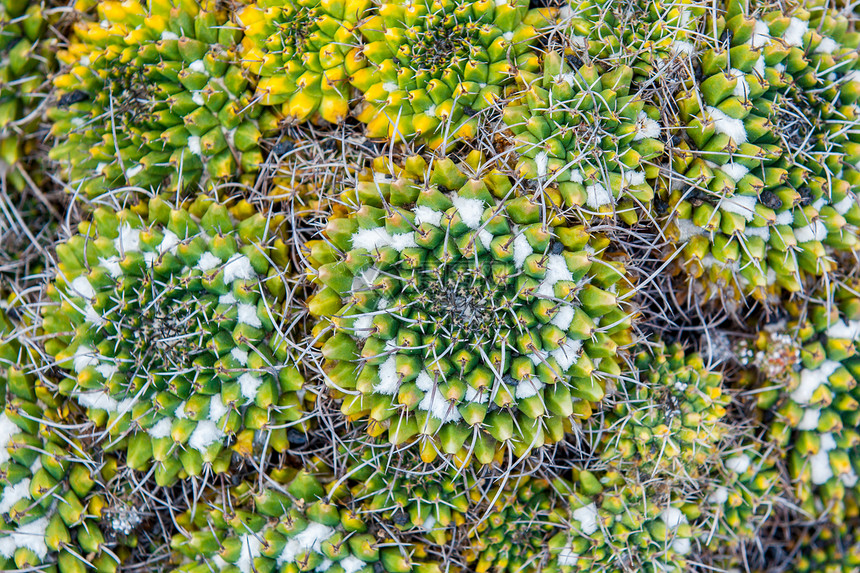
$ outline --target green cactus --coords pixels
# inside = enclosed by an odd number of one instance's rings
[[[604,394],[604,377],[618,373],[618,346],[629,343],[630,316],[619,301],[631,286],[622,279],[623,265],[604,256],[607,241],[589,235],[582,227],[569,227],[540,203],[542,195],[528,195],[474,152],[459,166],[449,159],[435,161],[431,168],[419,157],[407,159],[404,170],[382,171],[384,162],[378,162],[373,178],[344,193],[345,213],[329,220],[324,240],[307,243],[309,271],[321,288],[309,302],[310,312],[321,320],[314,332],[321,338],[326,380],[336,397],[343,397],[342,412],[350,419],[368,419],[367,432],[375,436],[385,433],[394,445],[417,439],[423,460],[431,462],[439,452],[484,464],[504,459],[509,449],[516,457],[561,439],[576,418],[585,418]]]
[[[715,456],[715,448],[724,437],[727,429],[726,413],[729,397],[723,392],[722,377],[718,372],[708,370],[699,354],[686,354],[680,344],[665,345],[660,343],[651,348],[642,350],[635,355],[633,365],[640,370],[639,379],[628,377],[619,385],[613,409],[606,414],[606,429],[597,433],[603,439],[595,449],[605,461],[625,472],[642,472],[665,479],[684,477],[690,479],[701,478],[701,468]]]
[[[728,290],[736,301],[747,295],[765,302],[777,288],[797,292],[805,275],[822,275],[836,270],[832,251],[856,251],[860,208],[851,191],[860,181],[856,165],[860,148],[851,138],[857,122],[855,102],[860,94],[856,73],[860,35],[849,31],[847,18],[814,2],[787,12],[746,13],[739,2],[728,2],[727,14],[705,28],[715,36],[707,41],[699,58],[702,80],[692,81],[676,96],[680,142],[672,150],[672,173],[662,183],[671,218],[667,231],[683,245],[682,270],[703,284],[706,298]],[[728,39],[728,47],[715,39],[724,33]]]
[[[860,302],[851,289],[839,289],[829,295],[834,301],[828,312],[828,303],[811,304],[805,309],[797,304],[787,306],[793,318],[781,333],[762,335],[756,343],[756,349],[764,355],[795,356],[795,361],[787,361],[779,377],[763,377],[762,388],[757,394],[758,405],[764,412],[774,412],[770,423],[770,440],[786,450],[793,492],[804,510],[814,516],[826,511],[834,520],[844,519],[845,499],[847,495],[856,496],[858,492],[860,433],[857,380],[860,375],[860,359],[857,354],[857,342],[860,337]],[[786,335],[791,336],[795,351],[785,352]],[[773,364],[774,360],[763,359],[764,364]]]
[[[434,148],[451,146],[457,140],[476,136],[477,120],[474,114],[493,105],[502,98],[517,74],[536,74],[539,70],[538,55],[532,48],[538,38],[536,27],[547,24],[549,16],[546,10],[530,10],[526,0],[512,0],[494,3],[483,0],[472,0],[457,4],[443,0],[407,2],[403,0],[392,0],[379,6],[377,12],[362,22],[359,28],[364,40],[361,53],[367,65],[353,72],[349,80],[364,96],[364,107],[356,116],[367,125],[367,137],[390,138],[397,141],[417,139]]]
[[[273,118],[261,114],[235,52],[242,36],[240,27],[214,2],[197,3],[184,0],[174,6],[167,0],[156,0],[145,6],[134,0],[108,1],[98,3],[99,23],[79,24],[75,29],[77,39],[60,55],[67,71],[53,79],[60,96],[59,106],[51,110],[52,134],[57,140],[49,155],[57,162],[71,190],[91,198],[127,185],[156,190],[192,189],[199,184],[208,187],[231,179],[252,184],[263,158],[257,142]]]
[[[360,504],[361,510],[393,524],[399,531],[422,534],[440,546],[451,540],[455,528],[463,526],[466,514],[470,506],[470,493],[477,483],[473,475],[458,472],[444,464],[424,464],[413,448],[393,452],[390,445],[381,443],[380,447],[365,447],[359,452],[349,451],[349,462],[347,474],[352,482],[358,482],[351,489],[355,502]]]
[[[129,467],[146,470],[155,460],[155,477],[160,484],[170,483],[180,474],[198,475],[206,464],[222,472],[229,466],[231,452],[224,447],[235,437],[234,452],[250,455],[255,435],[264,434],[269,445],[280,451],[287,447],[286,426],[300,419],[304,408],[297,392],[303,386],[302,376],[289,359],[285,340],[275,332],[284,292],[283,273],[271,265],[287,265],[285,247],[268,229],[277,222],[268,220],[244,202],[229,208],[201,196],[191,205],[174,208],[159,197],[118,213],[102,206],[94,212],[92,222],[81,223],[77,234],[57,247],[57,276],[49,291],[55,305],[44,310],[43,328],[50,338],[45,347],[68,372],[59,389],[87,409],[90,419],[111,435],[114,448],[126,447]]]
[[[256,96],[264,106],[281,106],[281,113],[289,122],[301,122],[313,118],[317,113],[323,120],[334,123],[341,123],[348,117],[350,96],[349,76],[364,66],[364,60],[358,54],[358,35],[357,28],[370,6],[370,1],[323,1],[261,0],[239,10],[237,20],[243,25],[244,35],[239,51],[244,66],[259,78],[256,84]]]
[[[691,554],[693,538],[701,534],[695,524],[700,512],[696,504],[684,502],[683,493],[654,482],[640,483],[614,471],[598,474],[574,468],[575,487],[570,496],[569,528],[557,533],[549,540],[550,566],[546,571],[566,573],[579,572],[593,572],[620,573],[634,569],[652,573],[685,571],[688,565],[687,556]]]
[[[820,571],[827,573],[850,573],[856,571],[860,568],[860,542],[857,538],[856,533],[858,525],[856,521],[837,527],[828,524],[814,532],[806,532],[797,542],[798,552],[789,567],[785,569],[788,573],[810,573]]]
[[[229,507],[226,500],[213,504],[212,509],[182,516],[186,533],[174,535],[171,545],[183,564],[173,571],[188,573],[201,573],[215,568],[247,573],[254,571],[299,571],[325,573],[438,573],[440,566],[420,560],[421,547],[398,547],[381,531],[377,531],[350,508],[348,503],[338,496],[329,496],[323,483],[311,474],[294,470],[277,470],[268,476],[266,488],[256,488],[245,482],[230,490]]]

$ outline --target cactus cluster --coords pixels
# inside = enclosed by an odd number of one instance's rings
[[[464,0],[0,0],[0,500],[0,569],[67,573],[137,571],[192,573],[623,573],[854,571],[860,562],[854,529],[860,518],[860,146],[860,23],[854,6],[842,1]]]
[[[135,208],[115,212],[101,208],[94,211],[92,221],[81,222],[77,233],[56,248],[60,264],[49,294],[56,305],[45,310],[44,330],[56,336],[46,348],[69,374],[59,385],[59,390],[87,409],[89,418],[113,437],[115,448],[124,443],[130,468],[145,469],[154,462],[158,483],[170,483],[181,473],[198,476],[205,464],[224,472],[234,451],[252,454],[258,431],[267,434],[265,441],[277,451],[287,448],[286,424],[301,419],[303,407],[297,393],[304,380],[289,360],[287,344],[274,332],[285,287],[273,262],[284,263],[284,255],[268,227],[276,223],[239,204],[230,208],[208,199],[175,208],[157,196]],[[224,447],[233,442],[233,451]]]

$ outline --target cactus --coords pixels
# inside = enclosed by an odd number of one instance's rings
[[[536,26],[547,23],[549,17],[545,10],[531,10],[524,0],[494,3],[472,0],[455,5],[437,0],[420,0],[416,2],[393,0],[383,4],[359,26],[364,42],[360,53],[367,65],[352,73],[349,80],[364,96],[364,105],[356,117],[366,123],[368,137],[391,138],[398,141],[417,139],[434,148],[451,146],[459,138],[471,138],[476,135],[477,121],[475,114],[496,104],[519,73],[532,74],[539,71],[538,55],[532,48],[537,39]]]
[[[424,464],[413,449],[391,452],[391,446],[382,445],[376,448],[368,447],[359,451],[347,450],[350,461],[347,474],[352,482],[358,482],[351,489],[353,498],[363,511],[393,524],[398,530],[409,533],[414,532],[424,535],[438,545],[442,545],[451,540],[455,528],[465,525],[465,516],[470,507],[470,493],[477,483],[473,475],[460,474],[452,468],[437,464]]]
[[[289,360],[286,342],[275,334],[279,301],[284,295],[283,275],[272,264],[285,265],[284,246],[269,231],[270,222],[244,202],[229,208],[202,196],[188,206],[173,207],[158,196],[134,208],[115,212],[102,206],[94,212],[92,221],[80,223],[78,233],[56,248],[59,262],[50,292],[56,306],[44,311],[44,330],[51,338],[46,348],[69,374],[59,389],[87,409],[90,419],[111,435],[115,447],[125,443],[130,468],[145,469],[154,461],[158,483],[171,483],[181,473],[198,476],[205,465],[222,472],[229,464],[231,451],[224,448],[233,440],[232,450],[246,456],[252,452],[256,434],[267,435],[264,441],[280,452],[287,447],[286,424],[300,420],[303,408],[298,394],[304,380]]]
[[[616,405],[608,415],[606,429],[601,432],[603,441],[594,449],[613,466],[626,467],[626,473],[638,471],[668,479],[672,476],[682,476],[692,480],[700,477],[700,468],[712,458],[726,431],[726,409],[729,399],[723,392],[721,375],[706,369],[701,357],[695,354],[686,354],[681,346],[657,344],[655,348],[638,352],[633,363],[641,372],[640,378],[619,386]]]
[[[240,27],[231,21],[231,14],[212,2],[197,3],[183,0],[174,7],[166,0],[158,0],[145,6],[136,0],[98,2],[98,23],[81,23],[75,27],[76,40],[59,55],[67,71],[53,79],[59,95],[58,107],[51,110],[52,134],[57,140],[49,155],[58,162],[71,191],[92,198],[126,185],[152,189],[193,189],[199,184],[208,187],[233,179],[252,184],[263,158],[257,142],[268,121],[256,105],[236,52],[242,35]]]
[[[558,217],[542,224],[540,196],[518,195],[510,180],[472,153],[463,165],[440,159],[428,168],[422,158],[409,158],[393,178],[377,170],[372,181],[363,181],[343,195],[348,212],[329,221],[324,240],[308,244],[310,272],[321,288],[309,303],[310,312],[321,320],[316,332],[327,337],[322,347],[328,385],[343,399],[342,412],[351,419],[368,419],[367,431],[374,436],[387,432],[390,442],[397,445],[417,438],[424,462],[442,453],[487,464],[510,449],[516,457],[561,439],[575,418],[585,418],[604,395],[604,376],[617,372],[617,350],[628,338],[629,316],[619,301],[629,287],[622,279],[623,265],[602,257],[606,243],[579,227],[564,226]]]
[[[414,559],[421,548],[401,548],[393,546],[382,531],[376,531],[350,508],[345,500],[329,496],[323,483],[310,473],[280,470],[269,476],[267,488],[257,489],[246,483],[230,489],[230,499],[214,503],[211,511],[188,515],[187,533],[174,536],[171,545],[185,563],[175,570],[187,573],[227,567],[240,572],[283,570],[341,573],[370,573],[376,571],[384,573],[435,573],[439,571],[438,565]]]
[[[774,413],[770,426],[770,438],[775,444],[789,449],[787,455],[794,493],[804,509],[812,515],[829,512],[832,519],[842,520],[846,495],[857,495],[858,478],[858,409],[857,380],[858,374],[857,341],[860,337],[858,329],[858,300],[852,289],[839,289],[832,293],[834,303],[811,303],[806,309],[799,305],[788,305],[793,318],[780,333],[762,333],[756,343],[756,350],[763,355],[760,362],[773,365],[774,359],[764,358],[769,355],[796,357],[794,361],[788,361],[779,375],[765,377],[757,397],[758,408]],[[794,350],[785,352],[786,335],[792,338]]]
[[[363,60],[358,54],[357,26],[368,10],[370,2],[340,1],[334,2],[279,0],[262,0],[241,9],[236,16],[243,28],[244,36],[239,51],[244,66],[259,78],[256,84],[256,96],[264,106],[281,106],[281,113],[286,120],[293,122],[307,121],[316,114],[324,120],[333,123],[340,123],[348,117],[350,93],[349,77],[363,66]]]
[[[858,64],[856,34],[846,32],[847,19],[814,3],[787,13],[767,11],[757,16],[743,12],[737,3],[729,3],[729,12],[715,29],[729,37],[727,48],[712,38],[700,56],[702,79],[686,87],[675,98],[679,109],[680,143],[673,148],[672,176],[664,183],[671,215],[669,231],[684,248],[681,268],[693,278],[704,282],[705,296],[715,296],[718,289],[729,289],[737,299],[748,294],[761,302],[770,299],[775,288],[798,292],[804,276],[834,272],[833,251],[856,251],[860,206],[850,192],[859,180],[854,158],[856,144],[842,134],[854,130],[858,122],[854,114],[857,86],[853,69]]]
[[[840,573],[856,570],[860,563],[860,542],[856,537],[856,522],[837,527],[826,526],[815,532],[806,532],[797,542],[798,553],[787,570],[793,573],[810,573],[814,571],[825,571],[829,573]]]

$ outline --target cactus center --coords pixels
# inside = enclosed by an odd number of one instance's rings
[[[433,73],[442,72],[468,57],[475,34],[474,25],[457,24],[448,16],[445,20],[436,25],[429,25],[420,30],[416,28],[409,28],[406,35],[411,41],[400,49],[412,52],[405,55],[407,59],[403,64],[409,65],[417,70]]]

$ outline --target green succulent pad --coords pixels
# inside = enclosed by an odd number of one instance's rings
[[[652,161],[663,153],[664,145],[660,140],[659,109],[646,104],[631,87],[633,72],[631,67],[616,68],[608,72],[593,64],[572,67],[559,53],[549,52],[543,58],[543,76],[524,88],[523,92],[504,111],[504,121],[513,133],[518,155],[517,174],[528,179],[542,179],[557,186],[563,206],[578,208],[587,219],[597,215],[616,215],[625,222],[635,223],[642,213],[647,213],[654,193],[647,179],[653,179],[659,171]]]
[[[618,385],[614,407],[607,412],[602,424],[608,424],[608,428],[599,432],[602,440],[596,449],[604,460],[616,467],[635,470],[662,477],[696,479],[700,477],[702,467],[714,457],[716,448],[727,432],[726,407],[731,399],[724,393],[722,374],[707,369],[700,354],[686,354],[681,344],[658,344],[649,349],[643,349],[635,355],[633,363],[639,371],[638,379],[629,375]]]
[[[287,448],[286,426],[301,419],[303,408],[298,393],[304,381],[287,354],[287,343],[276,334],[284,285],[277,267],[287,265],[286,249],[269,228],[277,226],[243,202],[229,208],[202,196],[186,207],[174,208],[159,197],[118,212],[102,207],[96,208],[91,222],[80,223],[78,233],[57,247],[58,268],[48,293],[54,304],[44,309],[43,327],[49,339],[45,348],[68,373],[59,390],[85,408],[90,419],[110,435],[110,448],[127,448],[127,464],[134,469],[148,469],[154,462],[156,480],[161,484],[171,483],[178,475],[198,475],[205,465],[224,472],[233,453],[225,447],[235,439],[233,450],[249,455],[256,436],[278,451]]]
[[[51,132],[57,141],[49,156],[59,164],[63,177],[71,189],[91,198],[127,185],[155,190],[194,189],[198,184],[206,187],[227,181],[252,181],[264,159],[257,143],[266,124],[236,53],[242,30],[230,20],[230,13],[217,8],[217,2],[198,3],[182,0],[174,8],[168,0],[149,2],[149,9],[136,0],[122,2],[107,1],[98,3],[99,23],[83,23],[75,26],[75,40],[60,56],[67,69],[53,80],[59,96],[58,106],[50,110]]]
[[[351,490],[354,499],[363,512],[370,514],[404,532],[421,534],[432,540],[436,545],[444,545],[451,540],[456,528],[464,525],[466,513],[470,506],[471,491],[477,486],[475,476],[465,472],[460,472],[446,463],[425,464],[413,448],[394,450],[387,443],[376,447],[366,446],[358,452],[349,451],[347,474],[354,485]]]
[[[61,573],[82,573],[93,568],[102,573],[115,572],[134,537],[130,530],[120,539],[106,539],[100,520],[106,502],[103,493],[97,488],[93,468],[85,464],[86,452],[82,444],[57,428],[69,413],[65,405],[31,375],[11,366],[2,376],[5,389],[5,408],[0,415],[0,569],[6,571],[39,569],[56,566]]]
[[[355,513],[342,498],[329,496],[323,484],[308,472],[284,469],[274,471],[265,481],[265,488],[256,488],[245,482],[229,490],[230,500],[216,500],[209,511],[198,511],[196,515],[187,514],[181,517],[187,535],[177,534],[170,543],[184,564],[174,570],[186,573],[199,573],[216,570],[250,573],[254,571],[280,571],[330,573],[439,573],[439,565],[421,561],[422,548],[418,545],[398,547],[384,532],[375,530]]]
[[[451,146],[457,138],[470,138],[476,136],[477,120],[475,113],[491,106],[505,96],[505,89],[519,73],[533,74],[539,71],[539,59],[533,47],[539,35],[536,26],[546,25],[549,20],[546,10],[530,10],[527,0],[498,1],[470,0],[456,3],[448,0],[396,0],[380,4],[377,12],[362,22],[359,28],[364,40],[362,51],[367,66],[351,72],[350,82],[364,94],[365,106],[356,116],[367,125],[367,137],[407,140],[417,139],[434,148]]]
[[[431,462],[439,452],[487,464],[503,460],[510,450],[516,456],[561,439],[574,421],[591,415],[591,404],[603,398],[605,378],[618,373],[619,344],[629,344],[630,316],[619,301],[630,288],[622,263],[608,259],[606,239],[590,236],[582,227],[566,227],[549,209],[543,219],[542,195],[518,195],[509,177],[486,165],[476,151],[458,167],[450,159],[436,160],[430,168],[418,157],[407,159],[404,170],[388,171],[380,160],[372,178],[343,193],[344,212],[330,219],[323,240],[308,244],[310,272],[321,288],[309,302],[310,311],[322,321],[314,331],[321,337],[327,382],[336,397],[344,397],[341,410],[350,420],[368,420],[367,430],[372,436],[386,434],[393,445],[417,439],[423,460]]]
[[[856,387],[860,375],[860,357],[857,352],[857,345],[860,340],[860,299],[843,290],[835,291],[835,300],[829,312],[826,303],[810,305],[804,318],[798,305],[788,305],[792,316],[798,317],[787,324],[783,333],[791,336],[800,352],[796,362],[786,370],[783,380],[765,378],[757,395],[759,408],[774,414],[770,424],[770,438],[777,445],[788,450],[786,455],[794,494],[803,509],[811,515],[826,513],[833,520],[842,520],[846,496],[856,496],[860,490],[858,475],[860,471],[860,390]],[[767,346],[767,336],[758,341],[758,350],[767,353],[775,345]]]
[[[543,570],[564,573],[581,572],[622,573],[633,569],[653,573],[686,571],[694,537],[701,535],[695,526],[700,511],[696,504],[684,502],[682,494],[653,481],[640,483],[628,479],[622,474],[611,471],[601,475],[575,469],[576,486],[569,498],[570,506],[569,524],[564,531],[558,532],[548,541],[548,550],[551,556],[550,567]]]
[[[564,515],[561,505],[562,498],[557,495],[552,483],[529,475],[511,481],[502,487],[495,487],[485,493],[483,503],[476,505],[470,514],[470,522],[477,524],[469,528],[469,543],[464,552],[465,561],[478,573],[505,573],[551,571],[547,566],[549,556],[546,545],[551,535],[564,525]]]
[[[860,181],[856,165],[860,159],[860,146],[854,142],[860,91],[857,48],[860,36],[850,30],[847,18],[814,4],[787,12],[766,12],[756,17],[744,13],[737,3],[731,2],[726,15],[714,24],[716,33],[729,39],[725,44],[711,38],[704,44],[700,58],[701,79],[688,78],[686,89],[675,96],[679,107],[680,141],[672,151],[672,176],[663,183],[671,216],[670,234],[684,246],[681,266],[693,279],[701,279],[709,296],[725,289],[763,301],[776,288],[799,292],[804,275],[818,276],[835,270],[832,251],[857,251],[860,208],[853,193]]]
[[[0,167],[11,182],[14,188],[21,189],[27,185],[26,177],[12,168],[29,159],[38,140],[34,133],[38,125],[37,116],[33,112],[47,95],[47,76],[55,67],[57,39],[46,34],[49,26],[57,19],[49,14],[50,3],[30,2],[26,0],[2,0],[0,4],[0,93]]]
[[[364,59],[359,56],[357,27],[371,6],[368,0],[333,1],[307,0],[261,0],[241,9],[236,18],[243,25],[244,37],[240,49],[243,65],[258,77],[255,94],[264,106],[280,106],[281,114],[290,121],[303,122],[317,115],[328,122],[341,123],[349,116],[351,89],[349,82],[350,76],[364,65]]]
[[[687,59],[694,51],[706,7],[689,0],[667,3],[644,0],[620,3],[609,0],[568,1],[559,11],[559,22],[562,27],[562,39],[567,57],[599,64],[608,68],[629,68],[634,83],[650,90],[655,90],[655,81],[671,82],[674,68],[682,67],[681,59]]]

